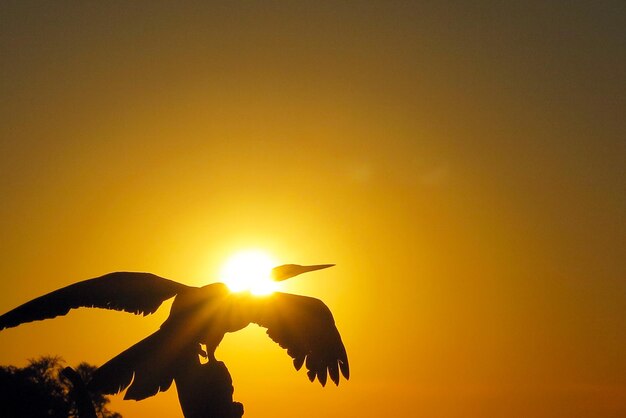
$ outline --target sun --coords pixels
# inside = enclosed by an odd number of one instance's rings
[[[247,250],[236,253],[227,260],[222,269],[220,278],[228,287],[233,292],[249,291],[253,294],[258,295],[266,295],[278,290],[279,284],[271,279],[270,273],[275,264],[274,260],[266,252],[259,250]]]

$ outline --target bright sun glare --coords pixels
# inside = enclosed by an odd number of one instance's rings
[[[270,279],[271,270],[275,265],[274,261],[267,253],[257,250],[247,250],[235,254],[226,261],[221,273],[221,279],[228,287],[232,292],[249,291],[256,295],[266,295],[278,290],[278,283]]]

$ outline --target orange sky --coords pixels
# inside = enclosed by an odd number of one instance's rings
[[[72,4],[5,1],[0,4],[0,275],[0,312],[69,283],[118,270],[148,271],[195,286],[214,281],[228,256],[244,248],[263,248],[283,263],[337,263],[335,268],[293,279],[286,290],[321,298],[331,307],[351,360],[351,380],[337,388],[310,384],[303,372],[295,373],[286,354],[256,327],[228,336],[216,354],[227,363],[235,383],[235,399],[244,403],[247,417],[360,417],[401,416],[439,418],[542,417],[614,417],[626,415],[626,99],[626,9],[623,2],[568,2],[567,7],[529,1],[516,6],[487,1],[443,6],[436,2],[225,2]],[[80,310],[67,316],[0,332],[0,363],[21,365],[40,354],[61,354],[71,365],[83,360],[99,365],[156,329],[167,314],[167,307],[148,319],[102,310]],[[142,402],[114,400],[113,407],[126,417],[181,416],[174,390]]]

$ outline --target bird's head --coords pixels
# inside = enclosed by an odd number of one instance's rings
[[[326,264],[305,266],[294,264],[286,264],[273,268],[271,271],[271,276],[272,280],[277,281],[283,281],[292,277],[308,272],[322,269],[334,266],[336,264]]]

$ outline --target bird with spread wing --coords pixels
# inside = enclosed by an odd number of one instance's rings
[[[329,308],[319,299],[278,292],[262,297],[256,297],[248,293],[232,293],[222,282],[200,287],[192,287],[148,273],[134,272],[115,272],[65,287],[30,301],[0,316],[0,330],[33,321],[48,319],[67,314],[72,308],[91,307],[124,311],[135,314],[147,315],[155,312],[165,300],[175,297],[168,317],[157,331],[121,353],[100,367],[87,385],[90,390],[106,394],[114,394],[128,388],[124,399],[141,400],[168,389],[173,381],[186,378],[183,374],[189,369],[189,360],[201,352],[208,357],[209,364],[216,362],[215,351],[227,332],[234,332],[254,323],[266,328],[267,334],[291,355],[296,371],[305,365],[310,381],[317,379],[324,387],[328,377],[338,386],[340,374],[349,379],[349,366],[346,351]],[[281,281],[303,273],[329,267],[333,264],[306,266],[290,264],[273,268],[272,280]],[[206,345],[206,353],[201,348],[201,344]]]

